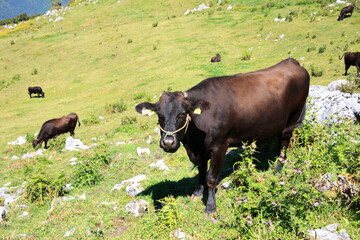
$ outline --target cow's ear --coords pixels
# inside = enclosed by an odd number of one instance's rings
[[[200,100],[196,101],[193,105],[192,103],[191,110],[190,108],[191,113],[196,114],[200,114],[205,111],[209,109],[210,109],[211,105],[211,103],[205,100]]]
[[[135,107],[136,111],[141,114],[143,115],[147,115],[150,116],[154,114],[156,110],[156,104],[151,103],[147,102],[142,102],[144,103],[137,104]]]

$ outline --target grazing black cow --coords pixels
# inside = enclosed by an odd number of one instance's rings
[[[44,98],[45,94],[42,89],[41,87],[37,86],[35,87],[28,87],[28,91],[30,98],[32,98],[31,94],[37,94],[38,97],[42,96],[40,97]]]
[[[182,142],[191,161],[199,168],[199,182],[192,195],[192,200],[201,197],[206,184],[209,192],[205,212],[207,214],[216,212],[215,191],[219,174],[228,148],[241,146],[243,142],[250,142],[254,140],[260,143],[277,136],[279,140],[280,149],[287,150],[294,127],[302,121],[305,113],[305,104],[309,89],[309,74],[296,60],[289,58],[271,67],[254,72],[229,76],[215,77],[204,80],[185,92],[164,92],[157,103],[144,102],[135,106],[137,112],[141,113],[146,110],[156,111],[158,117],[158,121],[161,131],[160,147],[167,152],[174,153],[180,146],[180,142]],[[210,158],[210,167],[206,178],[207,164]]]
[[[340,57],[339,55],[339,60],[340,60],[344,57],[345,68],[345,72],[344,75],[347,75],[347,72],[350,66],[356,66],[357,70],[357,74],[359,74],[360,70],[360,52],[346,52]]]
[[[37,138],[32,142],[34,150],[39,143],[41,147],[41,145],[44,140],[45,144],[45,149],[47,149],[47,141],[57,136],[58,135],[65,133],[70,132],[70,135],[73,136],[77,121],[79,125],[80,128],[80,121],[77,114],[75,113],[70,113],[69,115],[63,116],[59,118],[53,119],[47,121],[43,124]]]
[[[218,52],[216,55],[216,56],[211,58],[211,62],[220,62],[221,60],[221,56]]]
[[[347,16],[345,15],[350,14],[351,17],[355,6],[356,5],[352,4],[350,5],[349,5],[341,9],[340,16],[339,14],[338,21],[344,20],[343,19]]]

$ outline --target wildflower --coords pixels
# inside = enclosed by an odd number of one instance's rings
[[[256,143],[252,143],[251,146],[254,150],[256,147]]]
[[[292,192],[294,195],[298,192],[294,189],[293,188]]]
[[[323,204],[322,200],[320,203],[321,204]]]
[[[320,139],[316,138],[314,139],[317,141]]]
[[[284,185],[284,181],[280,181],[279,183],[282,187]]]
[[[92,235],[91,234],[91,231],[89,229],[87,232],[88,236]]]
[[[242,148],[245,149],[247,147],[244,145],[242,145]]]
[[[267,222],[265,220],[261,223],[266,224]]]
[[[314,202],[314,204],[313,204],[315,207],[319,205],[319,202]]]
[[[213,223],[217,223],[218,220],[214,218],[216,217],[212,216],[211,215],[211,220]]]
[[[275,202],[273,202],[273,206],[276,207],[278,204]]]
[[[272,229],[273,224],[272,226],[272,222],[271,219],[268,223],[268,224]]]
[[[246,219],[247,217],[247,219],[251,219],[250,215],[247,215]]]
[[[285,153],[283,152],[281,152],[280,157],[283,158],[285,157]]]
[[[297,171],[298,174],[301,174],[302,172],[299,168]]]

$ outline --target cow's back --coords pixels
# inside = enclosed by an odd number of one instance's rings
[[[221,135],[229,137],[230,145],[238,145],[238,140],[247,140],[256,139],[261,141],[272,137],[280,132],[288,123],[289,117],[296,114],[303,108],[308,94],[309,84],[309,75],[307,71],[299,65],[297,61],[293,59],[287,59],[272,67],[254,72],[222,77],[218,77],[207,79],[187,91],[190,99],[197,100],[207,100],[210,104],[210,108],[199,115],[193,114],[192,118],[198,128],[206,132],[214,132],[215,129],[221,129]]]

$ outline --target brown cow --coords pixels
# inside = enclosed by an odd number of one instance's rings
[[[211,58],[211,62],[220,62],[221,60],[221,56],[218,52],[216,55],[216,56]]]
[[[41,145],[44,140],[45,144],[45,149],[47,149],[47,141],[50,139],[54,138],[59,135],[65,133],[70,132],[70,135],[73,136],[77,121],[78,123],[80,128],[80,121],[77,114],[75,113],[70,113],[69,115],[63,116],[59,118],[53,119],[47,121],[43,124],[37,138],[32,142],[34,150],[39,143],[41,147]]]
[[[355,6],[356,5],[352,4],[350,5],[349,5],[341,9],[340,16],[339,14],[338,21],[344,20],[343,19],[347,16],[345,15],[350,14],[351,17]]]
[[[271,67],[254,72],[229,76],[215,77],[204,80],[185,92],[164,92],[157,103],[144,102],[135,106],[137,112],[141,113],[146,110],[151,110],[157,113],[159,126],[161,130],[160,146],[164,151],[172,153],[177,151],[182,142],[191,161],[199,168],[199,182],[192,195],[192,199],[200,198],[203,194],[206,185],[208,189],[208,198],[205,210],[206,215],[216,212],[215,190],[218,178],[226,152],[229,147],[239,147],[245,142],[250,142],[254,140],[260,143],[277,136],[280,144],[279,149],[284,150],[288,147],[293,130],[303,119],[305,112],[305,104],[309,89],[309,73],[294,59],[289,58]],[[209,158],[210,166],[207,176],[206,174]]]
[[[347,75],[347,72],[350,66],[356,66],[357,70],[357,74],[359,74],[360,70],[360,52],[346,52],[340,57],[339,55],[339,60],[340,60],[344,57],[345,68],[345,72],[344,75]]]

